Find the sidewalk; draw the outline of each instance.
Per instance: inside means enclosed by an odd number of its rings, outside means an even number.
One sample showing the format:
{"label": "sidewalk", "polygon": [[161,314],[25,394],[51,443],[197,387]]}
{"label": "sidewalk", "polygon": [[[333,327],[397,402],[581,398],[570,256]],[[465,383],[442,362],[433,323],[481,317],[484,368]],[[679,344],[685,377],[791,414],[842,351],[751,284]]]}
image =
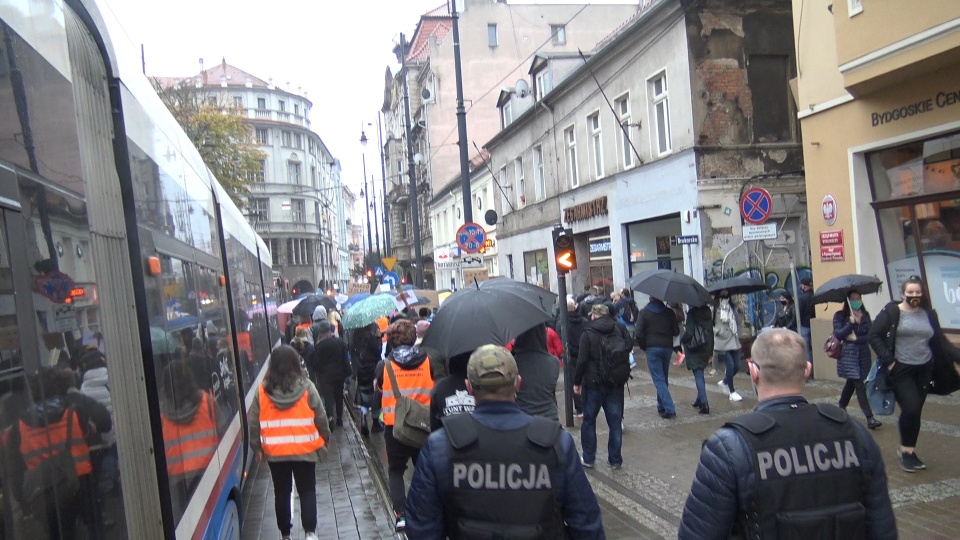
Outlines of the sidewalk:
{"label": "sidewalk", "polygon": [[[363,540],[395,538],[394,525],[377,484],[380,476],[373,472],[370,458],[350,416],[345,413],[345,427],[335,429],[328,445],[326,459],[317,465],[316,473],[318,512],[317,534],[323,539]],[[274,492],[269,469],[266,463],[253,463],[245,487],[242,532],[242,540],[272,539],[279,538],[274,507]],[[304,539],[304,532],[300,526],[299,500],[294,487],[293,520],[292,539]]]}

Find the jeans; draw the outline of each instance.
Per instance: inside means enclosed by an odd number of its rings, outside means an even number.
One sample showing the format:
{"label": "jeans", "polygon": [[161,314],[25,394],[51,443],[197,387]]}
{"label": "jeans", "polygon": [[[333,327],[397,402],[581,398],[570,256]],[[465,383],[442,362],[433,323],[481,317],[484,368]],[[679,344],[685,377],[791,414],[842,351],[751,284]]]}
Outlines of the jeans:
{"label": "jeans", "polygon": [[694,369],[693,373],[697,390],[697,402],[704,406],[708,405],[708,399],[703,369]]}
{"label": "jeans", "polygon": [[734,385],[734,377],[737,373],[739,369],[740,357],[740,350],[731,350],[727,351],[716,351],[715,353],[719,359],[724,360],[725,370],[725,375],[723,381],[731,393],[735,392]]}
{"label": "jeans", "polygon": [[900,434],[901,446],[915,448],[921,425],[921,413],[927,394],[925,388],[932,378],[933,362],[931,361],[923,365],[908,365],[897,362],[890,374],[896,400],[901,409],[898,425]]}
{"label": "jeans", "polygon": [[292,529],[291,495],[293,482],[295,482],[301,505],[301,523],[305,532],[315,532],[317,525],[317,503],[316,490],[315,463],[306,461],[277,461],[268,463],[274,486],[275,509],[277,524],[282,536],[289,536]]}
{"label": "jeans", "polygon": [[673,352],[671,348],[661,347],[649,347],[646,351],[646,355],[649,371],[657,392],[657,410],[670,414],[675,414],[676,410],[669,391],[668,382],[670,359]]}
{"label": "jeans", "polygon": [[608,441],[608,462],[612,465],[622,464],[623,460],[621,452],[622,444],[622,426],[624,385],[615,388],[603,387],[592,388],[583,387],[584,416],[581,428],[581,442],[583,453],[583,462],[594,463],[597,450],[596,419],[602,407],[609,430]]}
{"label": "jeans", "polygon": [[812,362],[812,336],[810,327],[799,326],[799,332],[803,338],[806,343],[807,347],[808,362]]}
{"label": "jeans", "polygon": [[384,431],[384,443],[388,461],[388,484],[392,506],[396,515],[404,514],[406,506],[406,488],[404,476],[408,461],[412,461],[414,467],[420,452],[419,448],[411,447],[401,443],[393,437],[393,425],[387,425]]}

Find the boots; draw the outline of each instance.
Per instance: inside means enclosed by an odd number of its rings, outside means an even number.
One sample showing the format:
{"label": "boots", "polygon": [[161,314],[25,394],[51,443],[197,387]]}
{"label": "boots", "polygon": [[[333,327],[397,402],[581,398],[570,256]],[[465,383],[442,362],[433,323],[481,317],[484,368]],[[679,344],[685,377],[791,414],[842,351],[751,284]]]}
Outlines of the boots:
{"label": "boots", "polygon": [[709,415],[710,413],[710,409],[708,404],[701,404],[699,408],[699,410],[698,414],[705,415]]}

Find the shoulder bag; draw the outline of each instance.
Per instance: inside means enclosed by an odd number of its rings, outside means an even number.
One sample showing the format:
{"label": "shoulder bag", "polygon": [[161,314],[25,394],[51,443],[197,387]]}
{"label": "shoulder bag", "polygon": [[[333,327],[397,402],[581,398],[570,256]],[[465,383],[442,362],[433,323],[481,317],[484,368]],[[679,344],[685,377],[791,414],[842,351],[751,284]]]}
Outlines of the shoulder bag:
{"label": "shoulder bag", "polygon": [[385,359],[385,365],[396,397],[395,418],[393,429],[393,435],[396,440],[404,445],[416,448],[422,447],[431,432],[430,412],[427,406],[415,400],[403,395],[397,382],[391,360]]}

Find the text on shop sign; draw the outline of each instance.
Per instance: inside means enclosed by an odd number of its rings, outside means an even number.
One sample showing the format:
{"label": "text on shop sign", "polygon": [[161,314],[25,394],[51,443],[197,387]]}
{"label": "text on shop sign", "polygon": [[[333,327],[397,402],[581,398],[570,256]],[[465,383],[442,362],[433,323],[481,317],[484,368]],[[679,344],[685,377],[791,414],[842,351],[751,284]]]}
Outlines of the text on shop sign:
{"label": "text on shop sign", "polygon": [[564,222],[569,223],[586,220],[594,217],[608,214],[607,205],[607,197],[604,196],[599,198],[564,209]]}
{"label": "text on shop sign", "polygon": [[926,99],[886,111],[871,113],[871,120],[872,127],[874,127],[893,122],[913,116],[930,112],[936,109],[941,109],[955,105],[960,104],[960,90],[947,92],[942,91],[937,93],[935,97]]}

